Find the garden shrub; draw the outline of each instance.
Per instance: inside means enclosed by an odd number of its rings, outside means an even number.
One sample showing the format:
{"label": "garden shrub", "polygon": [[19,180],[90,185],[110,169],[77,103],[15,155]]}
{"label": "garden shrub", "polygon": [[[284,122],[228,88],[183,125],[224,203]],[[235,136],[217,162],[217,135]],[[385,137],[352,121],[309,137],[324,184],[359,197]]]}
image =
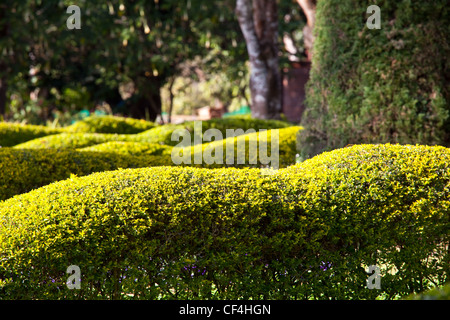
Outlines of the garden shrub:
{"label": "garden shrub", "polygon": [[21,149],[74,149],[86,147],[111,141],[125,141],[129,140],[131,135],[108,134],[96,133],[62,133],[35,139],[14,146],[14,148]]}
{"label": "garden shrub", "polygon": [[86,175],[95,172],[113,170],[120,168],[133,168],[164,165],[168,166],[172,165],[170,154],[133,156],[124,154],[119,152],[103,152],[83,151],[47,149],[45,150],[0,148],[0,200],[6,199],[18,194],[24,193],[34,189],[56,181],[67,179],[73,174],[80,176]]}
{"label": "garden shrub", "polygon": [[91,146],[79,149],[79,151],[105,152],[112,152],[118,154],[124,154],[133,156],[146,154],[151,155],[171,154],[172,147],[164,145],[152,143],[135,142],[127,141],[111,141]]}
{"label": "garden shrub", "polygon": [[[5,168],[0,174],[0,200],[25,192],[52,182],[68,178],[71,173],[83,175],[98,171],[113,170],[120,168],[133,168],[149,166],[171,166],[176,164],[173,160],[171,146],[150,143],[126,141],[107,141],[111,139],[129,138],[128,135],[66,133],[46,137],[21,144],[13,148],[0,148],[0,168]],[[259,139],[260,133],[252,133],[215,142],[207,143],[199,147],[202,153],[209,148],[223,148],[223,162],[216,164],[208,164],[203,160],[201,164],[196,164],[193,159],[198,151],[195,147],[189,147],[192,151],[192,161],[187,166],[210,167],[268,167],[262,164],[257,153],[249,153],[248,139],[255,140],[259,149],[260,144]],[[291,127],[279,130],[279,167],[285,167],[294,163],[296,151],[295,147],[296,133],[301,127]],[[244,160],[242,165],[238,163],[238,141],[246,141]],[[227,164],[226,144],[231,141],[234,145],[232,164]],[[271,154],[270,130],[268,130],[267,154],[269,158]]]}
{"label": "garden shrub", "polygon": [[186,127],[183,125],[168,124],[164,125],[161,125],[136,135],[130,138],[130,141],[142,142],[151,143],[156,143],[164,145],[173,146],[177,144],[177,141],[172,141],[171,136],[172,138],[172,133],[176,130],[184,130]]}
{"label": "garden shrub", "polygon": [[[192,143],[194,143],[194,122],[192,121],[177,125],[171,124],[161,125],[137,134],[103,133],[91,133],[67,132],[35,139],[15,146],[17,148],[23,149],[38,148],[81,148],[111,141],[123,141],[151,143],[172,146],[176,146],[178,142],[172,140],[172,135],[175,130],[187,130],[191,133]],[[284,128],[293,126],[286,122],[274,120],[240,119],[213,119],[206,121],[200,121],[202,128],[202,133],[211,128],[215,128],[221,131],[225,138],[226,129],[242,129],[246,132],[249,128],[258,131],[262,129]]]}
{"label": "garden shrub", "polygon": [[[249,129],[254,129],[255,131],[285,128],[292,126],[290,123],[278,120],[244,119],[246,118],[226,118],[222,119],[213,119],[205,121],[197,121],[202,123],[201,124],[202,135],[206,130],[214,128],[219,130],[225,138],[226,135],[226,129],[243,129],[245,133]],[[195,121],[188,121],[178,125],[170,124],[159,126],[137,135],[134,139],[135,141],[139,141],[164,144],[174,146],[178,144],[178,142],[172,140],[172,133],[176,130],[188,130],[191,134],[191,143],[195,143],[194,137]],[[202,140],[202,136],[199,136],[200,140]]]}
{"label": "garden shrub", "polygon": [[63,130],[59,129],[53,129],[45,126],[31,125],[25,125],[13,123],[0,122],[0,147],[10,147],[33,139],[59,133]]}
{"label": "garden shrub", "polygon": [[[0,298],[7,299],[289,299],[353,299],[398,298],[449,282],[450,206],[450,150],[442,147],[387,145],[359,145],[326,153],[265,176],[260,169],[248,168],[205,169],[180,167],[158,167],[109,171],[60,181],[0,203]],[[79,265],[81,273],[81,290],[70,290],[64,285],[69,276],[66,272],[69,265]],[[378,265],[381,273],[381,290],[366,288],[369,265]]]}
{"label": "garden shrub", "polygon": [[153,122],[146,121],[141,119],[128,118],[115,116],[91,116],[79,121],[72,125],[65,128],[65,131],[69,132],[86,133],[105,133],[128,134],[134,134],[142,132],[150,129],[156,126]]}
{"label": "garden shrub", "polygon": [[370,2],[361,0],[318,1],[316,15],[314,51],[310,81],[308,82],[306,108],[302,119],[305,129],[300,138],[304,157],[308,158],[327,150],[331,150],[351,144],[372,143],[394,143],[450,146],[450,87],[448,83],[450,47],[449,30],[450,8],[446,0],[427,2],[416,0],[388,0],[376,3],[381,9],[380,29],[368,29],[366,22],[370,15],[366,13]]}
{"label": "garden shrub", "polygon": [[[221,167],[269,167],[271,162],[270,159],[272,155],[272,135],[274,130],[278,130],[278,142],[274,142],[274,146],[278,148],[279,158],[279,168],[283,168],[295,164],[295,159],[297,152],[297,134],[302,128],[298,126],[293,126],[287,128],[262,131],[244,134],[238,136],[225,138],[226,139],[203,143],[201,146],[191,146],[183,148],[173,148],[171,153],[175,156],[180,155],[181,158],[185,151],[191,154],[189,164],[198,167],[218,168]],[[196,164],[195,159],[200,159],[199,154],[201,154],[202,164]],[[261,161],[260,154],[262,153],[263,157],[267,156],[268,159]],[[210,157],[213,163],[208,163],[208,160],[205,161],[205,157]],[[231,151],[227,151],[227,144]],[[263,164],[269,161],[269,165]]]}

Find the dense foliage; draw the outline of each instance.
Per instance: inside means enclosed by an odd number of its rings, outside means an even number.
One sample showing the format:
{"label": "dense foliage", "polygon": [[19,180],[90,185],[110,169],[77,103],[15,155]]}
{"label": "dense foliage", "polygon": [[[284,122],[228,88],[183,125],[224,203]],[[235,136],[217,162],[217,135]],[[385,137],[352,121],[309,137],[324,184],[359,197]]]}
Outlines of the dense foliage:
{"label": "dense foliage", "polygon": [[[42,126],[3,124],[4,140],[5,144],[10,145],[27,140],[32,139],[9,148],[0,148],[0,200],[24,193],[52,182],[69,178],[73,174],[81,176],[95,172],[113,170],[121,168],[136,168],[152,166],[174,166],[174,160],[172,155],[192,148],[191,156],[195,157],[197,153],[212,154],[204,151],[210,149],[222,151],[222,157],[216,159],[215,163],[209,163],[204,156],[199,164],[193,161],[184,163],[189,166],[210,167],[265,167],[258,154],[251,153],[249,141],[254,141],[257,148],[263,143],[268,146],[264,156],[271,157],[271,128],[277,130],[278,141],[273,142],[279,152],[279,167],[285,167],[295,163],[297,133],[301,128],[282,121],[232,118],[226,119],[215,119],[196,123],[188,122],[178,125],[167,125],[155,126],[148,122],[117,117],[98,117],[84,120],[68,127],[55,130]],[[199,143],[199,147],[181,147],[174,130],[180,133],[188,133],[188,144]],[[212,142],[204,141],[203,134],[209,129],[217,129],[216,133],[220,133],[220,139]],[[232,163],[227,165],[226,145],[231,145],[233,150]],[[131,131],[142,130],[148,127],[154,128],[135,134],[123,134]],[[268,129],[260,139],[260,131],[264,128]],[[227,139],[227,130],[232,130],[233,135]],[[177,146],[177,151],[172,152],[172,146]],[[118,133],[96,133],[99,132],[114,132],[114,128]],[[38,135],[46,135],[40,138],[31,139]],[[231,129],[242,129],[237,131]]]}
{"label": "dense foliage", "polygon": [[[0,203],[0,261],[1,297],[6,298],[99,298],[146,299],[221,298],[235,299],[286,298],[321,299],[394,298],[425,290],[448,281],[449,265],[450,163],[449,149],[440,147],[386,145],[360,145],[333,151],[268,175],[257,169],[208,169],[169,167],[142,168],[96,173],[86,177],[73,177],[12,198]],[[68,265],[79,265],[82,275],[81,290],[69,290],[65,285]],[[379,265],[382,277],[381,291],[366,289],[368,265]]]}
{"label": "dense foliage", "polygon": [[0,147],[10,147],[27,141],[46,136],[54,134],[60,133],[63,131],[59,129],[52,129],[48,127],[44,126],[32,125],[24,125],[0,122]]}
{"label": "dense foliage", "polygon": [[313,61],[307,99],[307,106],[303,119],[305,131],[301,138],[304,157],[309,157],[324,151],[360,143],[389,143],[439,145],[450,146],[450,92],[448,84],[450,47],[450,8],[447,1],[431,1],[389,0],[375,3],[381,8],[381,29],[368,29],[366,22],[370,15],[366,13],[368,2],[359,0],[318,1]]}

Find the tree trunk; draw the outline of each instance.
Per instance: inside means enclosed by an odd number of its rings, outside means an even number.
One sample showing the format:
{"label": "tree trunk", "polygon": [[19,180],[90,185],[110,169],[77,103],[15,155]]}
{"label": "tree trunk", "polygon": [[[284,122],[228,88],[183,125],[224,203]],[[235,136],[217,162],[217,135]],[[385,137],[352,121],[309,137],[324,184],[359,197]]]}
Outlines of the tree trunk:
{"label": "tree trunk", "polygon": [[307,25],[303,28],[304,43],[308,58],[311,62],[314,41],[313,28],[314,30],[316,11],[316,6],[317,0],[296,0],[302,9],[307,19]]}
{"label": "tree trunk", "polygon": [[169,84],[169,102],[168,119],[168,123],[171,123],[172,119],[172,114],[174,102],[174,98],[175,98],[173,91],[173,87],[175,82],[176,77],[174,76],[173,76]]}
{"label": "tree trunk", "polygon": [[131,117],[138,119],[145,119],[151,121],[156,121],[157,116],[161,114],[162,107],[162,103],[160,91],[162,84],[160,79],[156,77],[140,77],[137,81],[136,85],[138,90],[135,93],[128,106],[128,112]]}
{"label": "tree trunk", "polygon": [[252,116],[255,118],[266,119],[279,119],[282,108],[282,89],[281,74],[279,69],[278,48],[278,17],[276,0],[237,0],[236,7],[236,12],[240,26],[246,42],[250,63],[250,79],[251,101]]}

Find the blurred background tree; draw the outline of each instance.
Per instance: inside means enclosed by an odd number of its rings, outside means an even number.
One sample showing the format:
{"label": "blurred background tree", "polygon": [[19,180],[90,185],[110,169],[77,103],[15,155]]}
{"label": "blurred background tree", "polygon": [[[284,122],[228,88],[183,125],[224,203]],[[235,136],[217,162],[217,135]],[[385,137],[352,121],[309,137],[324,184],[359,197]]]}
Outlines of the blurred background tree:
{"label": "blurred background tree", "polygon": [[[235,13],[235,0],[228,0],[207,2],[199,0],[116,0],[97,2],[82,0],[74,1],[52,0],[26,0],[22,1],[4,0],[0,5],[0,114],[10,120],[44,123],[57,120],[62,125],[71,122],[80,111],[98,111],[154,120],[162,113],[162,89],[174,88],[173,83],[181,78],[188,84],[193,81],[208,82],[211,88],[209,96],[197,104],[211,104],[218,99],[227,104],[242,104],[249,100],[248,83],[248,71],[246,46]],[[290,34],[295,23],[301,31],[305,21],[294,0],[282,0],[279,5],[284,8],[279,15],[280,21],[286,15],[293,17],[284,25]],[[81,29],[69,30],[65,24],[70,14],[65,12],[69,5],[78,5],[81,10]],[[176,111],[182,113],[195,107],[192,103]],[[282,64],[287,54],[281,47]]]}

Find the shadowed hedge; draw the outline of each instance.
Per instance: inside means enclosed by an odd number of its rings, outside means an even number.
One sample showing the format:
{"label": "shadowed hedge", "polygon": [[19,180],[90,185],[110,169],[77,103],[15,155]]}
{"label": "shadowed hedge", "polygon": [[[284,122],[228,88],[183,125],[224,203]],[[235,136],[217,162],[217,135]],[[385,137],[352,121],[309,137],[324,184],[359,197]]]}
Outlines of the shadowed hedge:
{"label": "shadowed hedge", "polygon": [[[177,125],[171,124],[161,125],[137,134],[107,133],[101,133],[65,132],[31,140],[25,140],[26,142],[13,146],[20,149],[54,148],[58,149],[67,148],[82,148],[102,143],[113,141],[121,141],[151,143],[172,146],[178,145],[178,141],[171,138],[174,131],[187,130],[191,133],[191,142],[195,143],[194,135],[198,133],[194,129],[195,123],[192,121]],[[250,129],[257,131],[292,127],[292,124],[283,121],[273,120],[243,119],[233,118],[231,119],[214,119],[206,121],[197,121],[201,128],[198,134],[200,143],[203,143],[203,134],[206,130],[214,128],[220,131],[225,138],[227,129],[243,129],[244,132]]]}
{"label": "shadowed hedge", "polygon": [[[361,145],[333,151],[268,175],[257,169],[208,169],[169,167],[158,167],[104,172],[55,183],[0,203],[0,297],[7,299],[119,298],[124,299],[334,299],[399,298],[449,281],[450,203],[450,149],[440,147],[385,145]],[[65,272],[69,265],[78,265],[81,271],[81,290],[69,290],[64,283],[69,276]],[[380,291],[366,289],[367,269],[371,264],[379,266],[382,278]]]}
{"label": "shadowed hedge", "polygon": [[12,123],[0,122],[0,147],[10,147],[27,141],[46,136],[60,133],[64,130],[58,129],[52,129],[48,127],[44,126],[32,125],[25,125]]}
{"label": "shadowed hedge", "polygon": [[129,141],[133,135],[117,134],[91,133],[61,133],[31,140],[14,146],[13,148],[20,149],[73,149],[82,148],[111,141]]}
{"label": "shadowed hedge", "polygon": [[[99,134],[59,134],[28,142],[13,148],[0,148],[0,201],[18,194],[27,192],[50,183],[68,178],[71,174],[86,175],[95,172],[114,170],[121,168],[138,168],[152,166],[172,166],[178,164],[173,161],[171,146],[141,142],[123,141],[116,141],[102,142],[111,139],[119,139],[127,135]],[[193,161],[187,166],[212,167],[253,167],[257,168],[268,167],[259,158],[258,153],[250,152],[248,144],[237,153],[238,141],[251,140],[260,146],[259,133],[248,134],[198,146],[201,153],[212,145],[223,150],[222,162],[210,164],[205,161],[206,155],[202,160],[201,164],[197,164]],[[295,126],[279,130],[279,163],[281,168],[295,163],[296,145],[296,133],[300,128]],[[226,150],[224,145],[229,142],[233,142],[235,149],[231,164],[226,164]],[[20,146],[37,146],[45,142],[48,147],[44,148],[19,149]],[[269,141],[266,154],[271,154],[270,129],[267,135]],[[238,164],[238,153],[242,156],[244,164]],[[192,156],[198,151],[192,147]],[[87,146],[86,147],[75,150],[73,148]],[[54,149],[57,145],[60,149]]]}
{"label": "shadowed hedge", "polygon": [[4,200],[18,194],[24,193],[56,181],[67,179],[73,174],[82,176],[96,172],[112,170],[116,170],[120,168],[135,168],[164,165],[168,166],[172,165],[170,154],[160,155],[145,155],[135,156],[123,154],[119,152],[102,152],[48,149],[44,150],[34,149],[22,149],[0,148],[0,200]]}

